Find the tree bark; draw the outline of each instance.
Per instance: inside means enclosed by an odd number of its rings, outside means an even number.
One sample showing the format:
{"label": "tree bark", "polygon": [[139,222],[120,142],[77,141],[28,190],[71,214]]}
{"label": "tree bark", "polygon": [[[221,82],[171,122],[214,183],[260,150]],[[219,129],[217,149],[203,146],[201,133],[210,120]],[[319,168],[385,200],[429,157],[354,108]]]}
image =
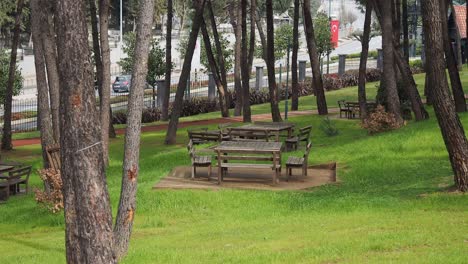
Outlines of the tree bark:
{"label": "tree bark", "polygon": [[101,128],[103,154],[105,165],[107,166],[109,162],[109,127],[113,125],[109,118],[111,118],[109,109],[111,108],[110,101],[110,93],[111,79],[110,66],[111,62],[110,57],[110,52],[108,36],[109,12],[110,0],[99,0],[99,9],[100,42],[102,61],[102,89],[100,99],[100,117],[102,129]]}
{"label": "tree bark", "polygon": [[190,76],[191,64],[192,58],[196,43],[198,34],[203,20],[203,11],[205,3],[205,0],[196,0],[196,11],[192,22],[192,26],[189,39],[187,46],[187,51],[185,55],[184,62],[177,89],[173,108],[165,140],[165,144],[176,144],[176,137],[177,127],[182,107],[184,92],[187,85],[189,74]]}
{"label": "tree bark", "polygon": [[255,36],[256,26],[255,22],[256,20],[256,16],[257,12],[256,11],[257,7],[256,0],[251,0],[250,3],[250,26],[249,47],[248,60],[248,64],[249,74],[252,70],[253,64],[253,60],[255,55],[256,35]]}
{"label": "tree bark", "polygon": [[303,8],[304,14],[304,25],[306,37],[307,46],[309,51],[309,56],[311,64],[313,75],[313,84],[316,96],[317,104],[318,111],[319,115],[327,115],[328,113],[327,105],[323,86],[323,82],[320,70],[320,65],[316,42],[315,41],[315,36],[310,8],[310,0],[304,0]]}
{"label": "tree bark", "polygon": [[283,121],[279,109],[279,99],[278,88],[276,82],[275,70],[274,37],[273,12],[273,7],[272,0],[266,0],[266,9],[267,31],[267,45],[266,60],[268,75],[268,80],[270,100],[271,109],[271,113],[273,122],[278,122]]}
{"label": "tree bark", "polygon": [[370,35],[372,15],[372,6],[370,2],[367,2],[365,8],[365,18],[364,25],[363,36],[361,40],[362,49],[360,57],[359,73],[358,84],[358,98],[360,110],[360,115],[361,119],[365,119],[367,117],[367,113],[366,84],[366,79],[367,63],[369,47]]}
{"label": "tree bark", "polygon": [[442,21],[445,16],[441,18],[440,3],[438,0],[426,0],[421,2],[423,23],[426,40],[426,62],[432,66],[428,68],[430,81],[434,84],[432,88],[434,108],[442,134],[448,152],[454,175],[455,184],[460,191],[465,192],[468,190],[468,144],[463,127],[455,111],[455,107],[451,101],[445,69],[444,50],[444,45],[443,40],[440,36],[444,34],[442,29],[443,25]]}
{"label": "tree bark", "polygon": [[91,20],[92,38],[93,49],[94,55],[94,60],[96,69],[95,76],[97,83],[99,98],[102,98],[102,90],[103,88],[102,83],[103,73],[102,75],[103,68],[99,36],[99,30],[98,28],[99,24],[96,4],[96,0],[88,0]]}
{"label": "tree bark", "polygon": [[408,5],[407,1],[409,0],[402,0],[402,17],[403,37],[403,46],[404,56],[406,61],[409,62],[409,34],[408,15]]}
{"label": "tree bark", "polygon": [[154,10],[154,0],[141,0],[138,17],[136,42],[135,51],[135,58],[140,58],[133,63],[132,81],[129,95],[127,127],[126,129],[121,193],[115,228],[114,227],[115,250],[117,258],[120,259],[127,253],[131,234],[136,206],[137,179],[139,172],[139,158],[142,110],[144,103],[144,89],[146,82],[146,77],[148,70],[148,55],[150,46],[151,34],[151,28],[153,24]]}
{"label": "tree bark", "polygon": [[401,113],[399,98],[397,88],[397,83],[396,83],[394,66],[395,64],[393,39],[394,41],[394,32],[392,23],[391,6],[391,1],[383,0],[374,0],[374,9],[375,9],[381,25],[382,31],[383,64],[383,77],[380,85],[385,85],[385,89],[387,105],[387,111],[393,113],[398,123],[403,125],[403,119]]}
{"label": "tree bark", "polygon": [[4,150],[10,150],[13,148],[12,143],[12,129],[11,125],[12,119],[12,109],[13,91],[13,87],[15,82],[16,66],[17,52],[17,48],[19,43],[20,31],[22,12],[24,4],[24,0],[18,0],[17,3],[15,18],[15,22],[13,32],[13,38],[11,48],[11,54],[10,59],[8,80],[6,89],[4,105],[4,122],[1,148]]}
{"label": "tree bark", "polygon": [[49,87],[50,102],[50,106],[52,115],[52,120],[53,134],[55,142],[60,142],[59,111],[60,98],[59,91],[59,80],[57,64],[57,47],[55,37],[55,32],[53,22],[53,14],[55,13],[53,3],[47,2],[47,18],[47,22],[42,30],[43,38],[43,48],[45,61],[46,65],[47,75],[47,79]]}
{"label": "tree bark", "polygon": [[229,117],[229,107],[228,103],[226,99],[226,87],[222,83],[218,67],[212,51],[211,44],[205,22],[202,21],[201,29],[206,52],[210,69],[213,75],[218,91],[219,100],[221,111],[223,117]]}
{"label": "tree bark", "polygon": [[447,67],[449,75],[453,98],[455,103],[455,108],[457,112],[467,112],[466,102],[457,64],[455,57],[455,53],[451,44],[448,31],[448,19],[447,15],[448,9],[447,0],[440,0],[440,7],[441,15],[443,19],[442,24],[442,29],[444,45],[444,49]]}
{"label": "tree bark", "polygon": [[92,74],[92,65],[88,59],[82,59],[90,57],[85,9],[85,0],[63,0],[57,2],[56,28],[57,32],[58,58],[58,64],[61,88],[60,99],[61,159],[66,231],[66,254],[68,263],[115,263],[113,248],[112,217],[103,161],[103,152],[99,122],[95,122],[99,117],[96,107],[95,95]]}
{"label": "tree bark", "polygon": [[241,40],[242,51],[240,55],[241,61],[242,91],[243,113],[243,122],[251,122],[250,96],[250,89],[249,85],[251,68],[249,68],[249,55],[248,51],[249,51],[247,35],[247,0],[241,0],[241,21],[242,19],[241,28],[241,34],[242,42]]}
{"label": "tree bark", "polygon": [[242,22],[241,17],[242,13],[239,5],[235,3],[235,0],[233,0],[229,6],[230,12],[230,21],[232,26],[233,26],[235,38],[234,51],[234,81],[235,99],[236,99],[235,103],[234,116],[241,116],[243,107],[242,96],[242,82],[241,71],[242,37]]}
{"label": "tree bark", "polygon": [[166,60],[165,83],[163,95],[164,95],[162,103],[162,107],[161,116],[162,121],[167,121],[169,116],[169,106],[171,82],[172,60],[172,31],[173,9],[173,0],[167,0],[167,10],[166,45]]}
{"label": "tree bark", "polygon": [[47,146],[54,143],[54,139],[52,131],[52,125],[50,115],[51,114],[49,104],[49,92],[46,75],[43,42],[42,38],[46,38],[47,36],[41,34],[44,26],[47,26],[47,13],[45,9],[44,1],[38,0],[31,0],[30,4],[31,8],[31,32],[34,45],[34,59],[36,75],[37,91],[38,95],[37,102],[38,104],[40,124],[40,133],[44,168],[48,168],[49,166],[47,155],[45,150]]}
{"label": "tree bark", "polygon": [[291,110],[297,112],[299,103],[298,98],[299,98],[298,75],[298,60],[299,38],[299,30],[298,32],[299,24],[299,7],[300,3],[299,0],[294,0],[294,7],[293,28],[293,32],[292,55],[292,62],[291,67],[292,75],[291,84],[292,88],[292,92],[291,99],[292,97]]}

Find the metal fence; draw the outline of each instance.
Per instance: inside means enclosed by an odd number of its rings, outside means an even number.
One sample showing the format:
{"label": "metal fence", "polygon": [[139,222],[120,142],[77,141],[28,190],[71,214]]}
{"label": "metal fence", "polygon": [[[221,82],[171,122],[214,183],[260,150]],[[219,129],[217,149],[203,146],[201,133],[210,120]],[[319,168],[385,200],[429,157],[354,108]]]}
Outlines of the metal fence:
{"label": "metal fence", "polygon": [[[13,115],[12,129],[14,132],[27,131],[33,131],[37,130],[37,99],[34,95],[34,98],[28,99],[20,99],[14,100],[12,110]],[[185,99],[200,97],[217,96],[216,89],[211,88],[213,93],[209,94],[210,78],[209,74],[205,72],[192,72],[186,89],[184,95]],[[266,68],[259,66],[252,73],[253,78],[249,81],[251,89],[256,89],[268,87],[268,80]],[[111,89],[111,107],[114,112],[123,111],[127,111],[128,96],[129,92],[116,92]],[[144,95],[144,106],[149,108],[154,107],[159,107],[161,102],[158,99],[158,88],[156,84],[154,88],[148,85],[145,90]],[[329,64],[329,73],[338,73],[343,66],[344,70],[359,69],[359,59],[347,59],[344,66],[336,62]],[[276,81],[285,85],[288,71],[285,65],[281,65],[281,69],[277,64],[276,73]],[[179,77],[178,73],[174,73],[171,82],[170,102],[173,102],[175,98]],[[305,63],[299,63],[299,78],[301,78],[301,70],[304,78],[312,76],[309,64]],[[25,90],[33,90],[36,94],[35,80],[27,79],[25,82]],[[231,72],[227,74],[228,90],[234,90],[234,74]],[[120,74],[120,66],[114,65],[111,69],[113,81],[116,75]],[[377,61],[370,57],[368,63],[368,68],[377,68]],[[99,98],[98,93],[96,90],[96,103],[98,106]],[[3,109],[0,109],[0,119],[3,119]],[[322,72],[326,72],[326,64],[322,68]],[[291,81],[291,76],[289,71],[289,84]],[[160,86],[164,81],[159,81]],[[211,86],[215,86],[213,80]]]}

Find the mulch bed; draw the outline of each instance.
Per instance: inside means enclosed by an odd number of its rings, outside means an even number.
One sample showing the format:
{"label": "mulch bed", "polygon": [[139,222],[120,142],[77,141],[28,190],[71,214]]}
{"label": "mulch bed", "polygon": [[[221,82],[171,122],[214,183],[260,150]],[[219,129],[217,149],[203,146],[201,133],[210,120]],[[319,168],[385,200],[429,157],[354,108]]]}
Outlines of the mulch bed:
{"label": "mulch bed", "polygon": [[197,168],[197,176],[193,181],[191,178],[191,166],[182,166],[176,167],[165,177],[160,180],[152,189],[198,189],[209,190],[232,189],[261,190],[306,190],[314,187],[337,182],[336,173],[336,163],[330,163],[321,165],[309,166],[308,171],[308,176],[302,177],[300,169],[296,170],[293,169],[293,176],[286,182],[286,169],[283,170],[278,184],[272,186],[272,171],[267,169],[266,170],[258,169],[231,169],[220,186],[217,183],[217,167],[213,167],[211,179],[207,179],[208,171],[206,168]]}

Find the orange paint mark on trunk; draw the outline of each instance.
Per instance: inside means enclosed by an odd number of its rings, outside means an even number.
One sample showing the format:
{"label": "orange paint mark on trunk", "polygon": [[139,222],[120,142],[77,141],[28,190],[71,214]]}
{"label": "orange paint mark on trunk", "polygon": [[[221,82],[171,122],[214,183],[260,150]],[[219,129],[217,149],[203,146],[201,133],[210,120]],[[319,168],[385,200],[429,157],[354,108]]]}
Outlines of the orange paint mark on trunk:
{"label": "orange paint mark on trunk", "polygon": [[131,169],[127,172],[129,180],[133,182],[136,181],[137,175],[138,175],[137,166],[134,164]]}
{"label": "orange paint mark on trunk", "polygon": [[128,209],[126,220],[125,218],[125,224],[128,224],[133,221],[134,213],[134,211],[131,207],[129,211]]}
{"label": "orange paint mark on trunk", "polygon": [[81,96],[77,94],[73,95],[72,95],[71,99],[71,103],[73,107],[77,107],[81,106]]}

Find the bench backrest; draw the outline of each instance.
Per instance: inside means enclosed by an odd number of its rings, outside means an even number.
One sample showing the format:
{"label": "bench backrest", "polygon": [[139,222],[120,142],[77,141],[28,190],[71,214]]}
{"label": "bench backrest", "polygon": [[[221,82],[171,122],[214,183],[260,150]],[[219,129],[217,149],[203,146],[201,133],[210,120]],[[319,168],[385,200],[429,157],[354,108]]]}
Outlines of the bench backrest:
{"label": "bench backrest", "polygon": [[345,100],[339,100],[338,103],[340,110],[347,110],[347,108]]}
{"label": "bench backrest", "polygon": [[304,141],[309,142],[310,133],[311,133],[312,126],[307,126],[299,129],[298,137],[299,141]]}
{"label": "bench backrest", "polygon": [[25,167],[18,168],[8,172],[8,175],[10,179],[15,178],[25,178],[26,180],[26,182],[29,178],[31,172],[32,166],[23,166]]}
{"label": "bench backrest", "polygon": [[188,135],[191,140],[196,139],[200,141],[216,141],[214,142],[220,141],[220,133],[215,133],[203,131],[188,131]]}
{"label": "bench backrest", "polygon": [[53,170],[60,171],[61,169],[60,151],[60,147],[58,144],[54,144],[52,145],[46,146],[46,151],[49,164],[50,168],[55,169]]}

